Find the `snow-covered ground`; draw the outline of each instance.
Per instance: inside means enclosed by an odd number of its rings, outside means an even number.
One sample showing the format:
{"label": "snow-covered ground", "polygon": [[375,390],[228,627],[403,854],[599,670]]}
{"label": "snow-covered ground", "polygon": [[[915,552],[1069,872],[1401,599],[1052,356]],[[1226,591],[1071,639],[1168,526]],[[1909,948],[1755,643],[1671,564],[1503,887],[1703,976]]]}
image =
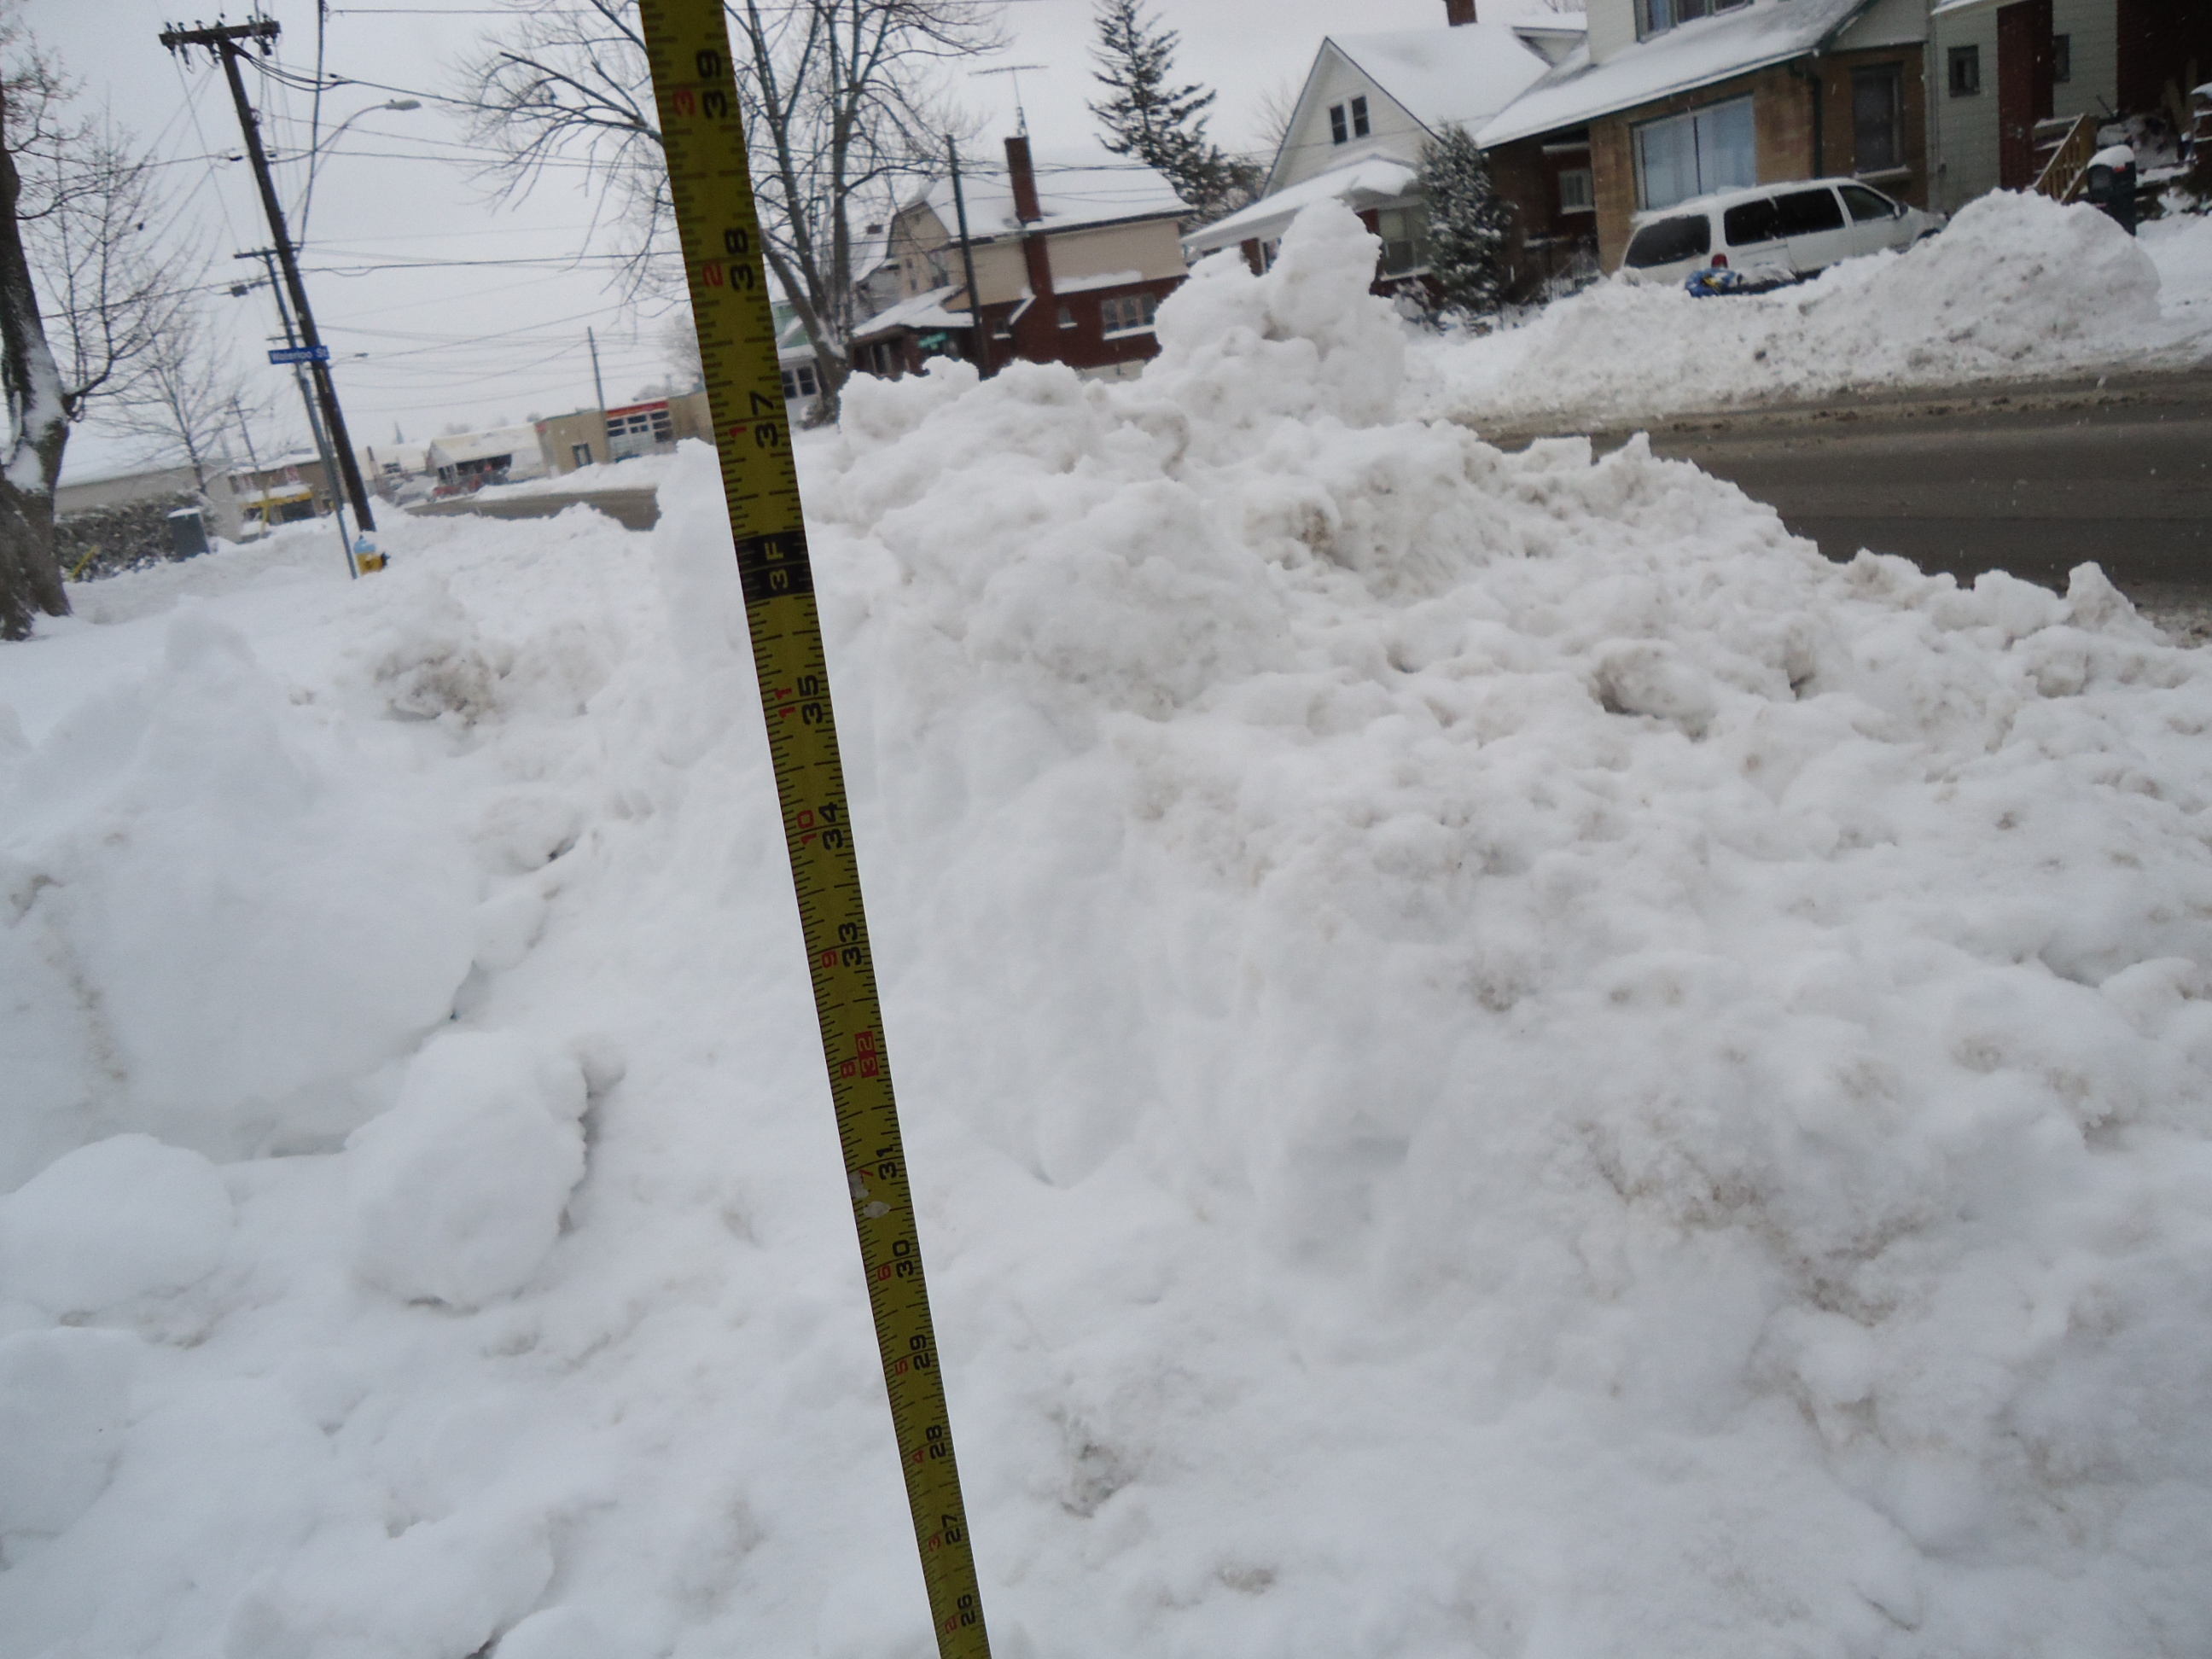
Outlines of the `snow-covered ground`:
{"label": "snow-covered ground", "polygon": [[2186,366],[2212,360],[2212,216],[2176,216],[2146,223],[2135,240],[2090,206],[2060,206],[2033,194],[1994,194],[1968,204],[1943,232],[1909,251],[1845,261],[1808,283],[1759,295],[1695,300],[1678,288],[1607,282],[1543,310],[1525,325],[1488,336],[1424,342],[1415,352],[1407,411],[1454,416],[1493,429],[1561,421],[1605,421],[1863,392],[2078,373]]}
{"label": "snow-covered ground", "polygon": [[[2212,1626],[2212,663],[2162,644],[2090,568],[2064,598],[1996,575],[1967,590],[1874,556],[1835,568],[1732,488],[1632,443],[1597,462],[1578,441],[1501,454],[1462,427],[1398,421],[1400,331],[1364,294],[1373,245],[1339,211],[1303,219],[1265,278],[1218,263],[1161,308],[1162,358],[1140,382],[1086,386],[1056,367],[854,386],[843,431],[804,449],[817,568],[975,1537],[1001,1655],[1689,1659],[2203,1654]],[[31,1659],[520,1659],[763,1654],[919,1659],[931,1650],[855,1256],[712,457],[688,448],[649,536],[596,517],[395,521],[391,571],[349,585],[327,541],[306,533],[82,590],[82,614],[0,654],[0,1656]]]}
{"label": "snow-covered ground", "polygon": [[648,454],[614,463],[601,463],[510,484],[491,486],[476,493],[478,497],[489,500],[542,495],[586,494],[593,491],[656,489],[665,479],[674,458],[668,454]]}

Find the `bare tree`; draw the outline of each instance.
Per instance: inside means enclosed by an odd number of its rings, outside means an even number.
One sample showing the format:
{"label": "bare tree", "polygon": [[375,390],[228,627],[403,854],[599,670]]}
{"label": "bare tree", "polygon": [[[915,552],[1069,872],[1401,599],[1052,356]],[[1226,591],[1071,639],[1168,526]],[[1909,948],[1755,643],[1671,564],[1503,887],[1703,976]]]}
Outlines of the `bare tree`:
{"label": "bare tree", "polygon": [[658,331],[655,338],[665,359],[686,392],[703,383],[703,363],[692,312],[688,305],[669,314]]}
{"label": "bare tree", "polygon": [[263,412],[248,391],[248,383],[210,330],[204,313],[195,307],[181,310],[141,362],[129,387],[107,401],[98,422],[118,434],[146,440],[155,453],[171,457],[180,453],[194,471],[196,489],[206,493],[208,462],[228,450],[227,436],[248,404]]}
{"label": "bare tree", "polygon": [[[849,339],[855,316],[853,219],[908,180],[933,173],[951,119],[939,101],[932,71],[953,59],[998,49],[1004,42],[989,0],[727,0],[767,263],[815,351],[828,416],[850,371]],[[664,159],[634,0],[591,0],[569,10],[536,10],[523,0],[512,29],[464,64],[467,98],[477,111],[474,136],[502,154],[490,175],[504,194],[526,194],[556,160],[585,159],[609,199],[635,257],[629,270],[631,293],[668,288],[647,262],[666,246],[672,222]]]}
{"label": "bare tree", "polygon": [[178,282],[153,255],[152,192],[148,165],[103,118],[68,114],[72,91],[51,58],[16,33],[11,20],[0,27],[0,46],[11,53],[0,82],[0,383],[9,410],[4,459],[0,459],[0,640],[27,637],[36,613],[65,615],[69,605],[53,554],[53,495],[71,422],[82,419],[94,399],[127,386],[168,325],[179,300]]}

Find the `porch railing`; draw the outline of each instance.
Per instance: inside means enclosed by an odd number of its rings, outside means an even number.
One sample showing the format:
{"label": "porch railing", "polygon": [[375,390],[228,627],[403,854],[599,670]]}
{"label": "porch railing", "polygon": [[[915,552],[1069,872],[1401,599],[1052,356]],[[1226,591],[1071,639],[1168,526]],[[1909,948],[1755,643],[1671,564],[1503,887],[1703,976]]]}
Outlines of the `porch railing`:
{"label": "porch railing", "polygon": [[2097,118],[2087,112],[2074,118],[2033,185],[2034,191],[2063,204],[2072,201],[2082,191],[2090,159],[2096,152]]}

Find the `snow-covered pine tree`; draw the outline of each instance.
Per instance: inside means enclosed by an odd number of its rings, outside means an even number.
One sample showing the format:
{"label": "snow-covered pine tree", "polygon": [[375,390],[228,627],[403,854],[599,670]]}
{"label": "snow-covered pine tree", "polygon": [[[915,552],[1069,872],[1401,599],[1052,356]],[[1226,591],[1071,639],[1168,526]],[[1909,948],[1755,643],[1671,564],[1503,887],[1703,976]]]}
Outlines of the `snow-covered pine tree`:
{"label": "snow-covered pine tree", "polygon": [[1463,127],[1454,125],[1425,143],[1417,175],[1417,183],[1425,200],[1429,222],[1429,269],[1446,308],[1480,317],[1493,314],[1501,307],[1510,277],[1507,252],[1510,209],[1497,191],[1483,153]]}
{"label": "snow-covered pine tree", "polygon": [[1140,0],[1099,0],[1095,15],[1098,34],[1094,78],[1109,89],[1109,97],[1088,106],[1107,131],[1105,147],[1113,154],[1133,156],[1166,176],[1202,223],[1224,216],[1250,200],[1261,179],[1254,164],[1229,156],[1206,138],[1205,112],[1218,94],[1198,83],[1172,85],[1173,56],[1180,36],[1146,15]]}

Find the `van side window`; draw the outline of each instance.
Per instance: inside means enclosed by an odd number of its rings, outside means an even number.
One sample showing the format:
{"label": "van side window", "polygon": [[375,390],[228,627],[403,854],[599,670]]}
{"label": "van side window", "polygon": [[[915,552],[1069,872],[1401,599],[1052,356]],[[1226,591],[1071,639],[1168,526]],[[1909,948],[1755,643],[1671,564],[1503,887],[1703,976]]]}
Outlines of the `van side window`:
{"label": "van side window", "polygon": [[1731,247],[1743,247],[1778,240],[1782,235],[1776,204],[1771,198],[1759,198],[1727,209],[1723,218],[1725,240]]}
{"label": "van side window", "polygon": [[1819,188],[1794,191],[1779,196],[1775,200],[1778,231],[1783,236],[1800,236],[1842,228],[1844,222],[1843,213],[1832,189]]}
{"label": "van side window", "polygon": [[1686,258],[1702,257],[1711,250],[1710,219],[1701,214],[1664,219],[1642,228],[1632,240],[1625,253],[1625,263],[1632,267],[1641,268],[1666,264]]}
{"label": "van side window", "polygon": [[1896,217],[1899,210],[1897,204],[1889,198],[1869,188],[1856,185],[1846,185],[1839,187],[1855,223]]}

